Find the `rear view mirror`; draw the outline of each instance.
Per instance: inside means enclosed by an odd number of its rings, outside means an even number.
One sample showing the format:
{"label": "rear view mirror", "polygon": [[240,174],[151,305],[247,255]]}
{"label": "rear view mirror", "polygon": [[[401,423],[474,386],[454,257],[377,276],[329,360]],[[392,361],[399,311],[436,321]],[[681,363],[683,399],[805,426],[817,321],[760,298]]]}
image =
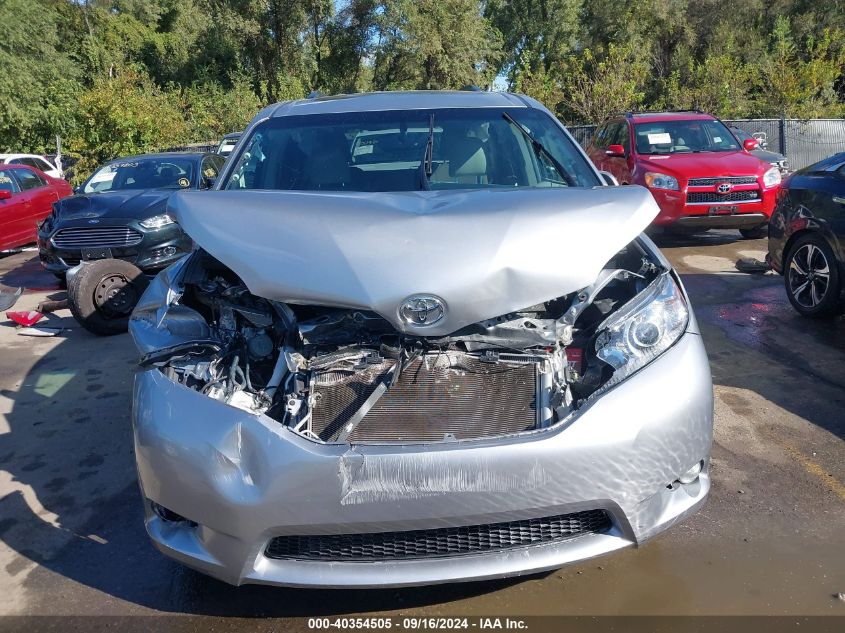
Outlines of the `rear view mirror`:
{"label": "rear view mirror", "polygon": [[618,144],[609,145],[605,152],[608,157],[618,157],[625,158],[625,150],[623,146]]}
{"label": "rear view mirror", "polygon": [[0,189],[0,200],[6,200],[11,198],[12,196],[12,192],[8,190],[2,189]]}
{"label": "rear view mirror", "polygon": [[753,151],[759,147],[759,143],[756,139],[750,138],[743,141],[743,146],[746,151]]}

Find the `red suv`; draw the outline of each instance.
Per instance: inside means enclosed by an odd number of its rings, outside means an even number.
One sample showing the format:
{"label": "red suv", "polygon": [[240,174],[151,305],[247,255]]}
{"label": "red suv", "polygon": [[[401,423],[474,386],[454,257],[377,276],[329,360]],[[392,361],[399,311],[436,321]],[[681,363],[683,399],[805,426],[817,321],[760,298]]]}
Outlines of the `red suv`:
{"label": "red suv", "polygon": [[650,189],[661,210],[653,224],[675,232],[692,233],[713,228],[738,228],[745,238],[764,238],[781,180],[779,169],[749,153],[757,147],[756,140],[739,141],[724,124],[713,116],[696,111],[676,112],[630,113],[612,118],[599,127],[587,148],[587,153],[599,169],[609,172],[622,184],[640,184]]}

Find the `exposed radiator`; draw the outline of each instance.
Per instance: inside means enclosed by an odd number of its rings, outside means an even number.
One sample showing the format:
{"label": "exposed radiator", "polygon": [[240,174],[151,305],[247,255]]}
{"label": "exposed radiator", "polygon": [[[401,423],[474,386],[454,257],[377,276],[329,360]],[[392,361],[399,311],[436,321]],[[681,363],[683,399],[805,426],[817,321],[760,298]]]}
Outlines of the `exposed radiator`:
{"label": "exposed radiator", "polygon": [[[537,425],[537,364],[488,363],[466,354],[450,352],[415,359],[402,371],[397,382],[382,395],[349,435],[349,442],[427,442],[495,436],[529,430]],[[314,407],[311,428],[323,441],[337,441],[345,426],[371,395],[395,364],[394,360],[387,360],[352,373],[328,371],[316,375],[317,402]]]}

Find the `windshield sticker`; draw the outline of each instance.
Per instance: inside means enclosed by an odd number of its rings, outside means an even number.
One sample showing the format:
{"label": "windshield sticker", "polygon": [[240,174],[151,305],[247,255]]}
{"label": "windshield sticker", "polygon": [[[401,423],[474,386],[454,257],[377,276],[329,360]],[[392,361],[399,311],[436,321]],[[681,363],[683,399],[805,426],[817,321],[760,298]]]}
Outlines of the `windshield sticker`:
{"label": "windshield sticker", "polygon": [[206,178],[214,178],[216,175],[215,169],[211,168],[206,168],[203,173]]}
{"label": "windshield sticker", "polygon": [[112,181],[115,177],[115,172],[106,172],[104,173],[99,173],[94,175],[91,179],[91,184],[102,182]]}
{"label": "windshield sticker", "polygon": [[718,143],[722,142],[722,138],[718,136],[714,136],[713,139],[714,142]]}
{"label": "windshield sticker", "polygon": [[5,184],[9,184],[12,182],[11,178],[6,176],[0,175],[0,183]]}
{"label": "windshield sticker", "polygon": [[648,133],[647,135],[649,144],[672,144],[671,136],[669,133]]}
{"label": "windshield sticker", "polygon": [[141,164],[138,162],[126,162],[122,163],[119,163],[111,165],[112,168],[134,168],[139,166]]}
{"label": "windshield sticker", "polygon": [[374,145],[370,144],[368,145],[360,145],[354,149],[354,155],[356,156],[366,154],[372,154],[373,152]]}
{"label": "windshield sticker", "polygon": [[190,181],[186,178],[183,177],[178,180],[179,187],[180,186],[184,188],[188,187],[190,185]]}

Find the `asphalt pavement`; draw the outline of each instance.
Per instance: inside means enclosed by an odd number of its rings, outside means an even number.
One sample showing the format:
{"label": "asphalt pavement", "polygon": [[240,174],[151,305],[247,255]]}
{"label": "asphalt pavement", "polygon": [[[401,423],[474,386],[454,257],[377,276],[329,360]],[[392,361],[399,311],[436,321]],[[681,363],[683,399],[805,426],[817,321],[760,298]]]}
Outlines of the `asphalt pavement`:
{"label": "asphalt pavement", "polygon": [[[239,615],[239,632],[259,627],[259,616],[371,614],[413,615],[646,614],[699,615],[845,615],[845,552],[845,318],[817,322],[799,317],[787,302],[781,278],[773,274],[743,274],[733,267],[740,256],[763,257],[765,240],[743,241],[734,231],[719,231],[696,237],[658,240],[681,273],[699,320],[711,362],[716,394],[716,424],[712,463],[713,489],[707,505],[697,515],[645,545],[549,573],[511,580],[395,590],[331,591],[229,586],[177,565],[154,550],[145,536],[133,458],[130,426],[131,388],[136,357],[129,335],[98,339],[78,327],[66,309],[47,317],[45,326],[68,328],[53,338],[24,337],[0,314],[0,615],[204,615],[223,626]],[[63,296],[55,278],[41,271],[34,251],[0,257],[0,284],[28,288],[14,309],[33,309],[43,298]]]}

